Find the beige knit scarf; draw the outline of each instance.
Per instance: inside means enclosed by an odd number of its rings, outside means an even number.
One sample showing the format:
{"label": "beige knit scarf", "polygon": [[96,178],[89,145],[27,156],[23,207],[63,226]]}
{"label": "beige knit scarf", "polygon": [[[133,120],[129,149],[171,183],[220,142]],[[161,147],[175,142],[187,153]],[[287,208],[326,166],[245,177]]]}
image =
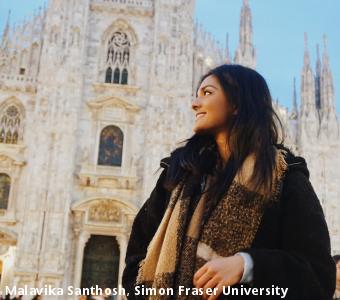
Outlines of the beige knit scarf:
{"label": "beige knit scarf", "polygon": [[[193,274],[210,259],[230,256],[243,249],[250,247],[257,231],[265,208],[265,203],[278,200],[281,192],[284,175],[287,169],[287,164],[285,160],[286,150],[275,148],[276,154],[276,166],[273,177],[274,181],[274,187],[269,197],[259,193],[255,193],[249,189],[251,176],[253,171],[255,160],[253,155],[248,156],[236,174],[226,194],[213,209],[208,219],[202,224],[209,202],[203,193],[186,228],[185,224],[191,196],[183,197],[183,192],[185,185],[184,178],[172,191],[167,209],[157,230],[147,249],[146,257],[140,262],[136,285],[142,285],[146,287],[163,288],[173,288],[174,296],[157,294],[144,298],[151,299],[198,299],[198,296],[177,296],[178,286],[192,287]],[[207,185],[211,184],[212,178],[208,176]]]}

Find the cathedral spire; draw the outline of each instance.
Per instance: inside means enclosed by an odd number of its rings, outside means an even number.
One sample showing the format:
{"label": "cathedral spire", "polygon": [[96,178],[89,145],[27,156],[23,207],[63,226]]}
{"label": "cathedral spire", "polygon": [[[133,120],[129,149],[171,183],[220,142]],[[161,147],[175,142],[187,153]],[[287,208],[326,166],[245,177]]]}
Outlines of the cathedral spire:
{"label": "cathedral spire", "polygon": [[291,117],[292,119],[296,119],[298,115],[297,104],[297,100],[296,83],[296,79],[294,76],[293,83],[293,99],[292,108]]}
{"label": "cathedral spire", "polygon": [[315,87],[315,79],[310,63],[309,51],[308,46],[308,41],[307,32],[304,35],[304,59],[303,66],[301,74],[301,91],[300,118],[299,141],[302,146],[304,142],[309,143],[316,140],[318,135],[319,125],[319,116],[316,108]]}
{"label": "cathedral spire", "polygon": [[317,44],[316,47],[317,58],[316,63],[316,67],[315,84],[316,102],[316,106],[319,111],[320,107],[320,91],[321,69],[321,65],[319,49],[319,44]]}
{"label": "cathedral spire", "polygon": [[308,37],[306,31],[304,34],[304,66],[307,67],[309,66],[310,62],[309,52],[308,47]]}
{"label": "cathedral spire", "polygon": [[256,65],[255,50],[252,41],[253,34],[252,23],[252,17],[251,10],[249,4],[249,0],[243,0],[243,5],[241,11],[240,21],[239,44],[235,54],[235,63],[244,65],[255,69]]}
{"label": "cathedral spire", "polygon": [[9,37],[10,24],[10,20],[11,10],[8,11],[7,21],[2,35],[1,48],[4,49],[8,47]]}
{"label": "cathedral spire", "polygon": [[327,38],[324,34],[323,39],[324,47],[322,61],[321,82],[321,109],[324,110],[328,110],[332,109],[335,105],[334,100],[334,90],[332,73],[330,68],[328,52],[327,45]]}
{"label": "cathedral spire", "polygon": [[322,66],[320,82],[320,92],[321,120],[321,124],[320,133],[322,137],[333,140],[340,138],[339,125],[335,105],[335,98],[333,80],[332,74],[330,66],[327,45],[327,38],[325,34],[323,37],[324,46],[322,60]]}
{"label": "cathedral spire", "polygon": [[323,63],[324,65],[329,67],[329,59],[328,52],[327,41],[327,37],[324,33],[323,38],[323,43],[324,47],[323,56]]}
{"label": "cathedral spire", "polygon": [[231,63],[231,58],[229,48],[229,35],[227,32],[226,37],[226,48],[225,52],[226,56],[226,63],[229,64]]}
{"label": "cathedral spire", "polygon": [[321,75],[321,62],[320,57],[319,44],[317,44],[316,47],[317,58],[316,63],[316,75],[319,76]]}
{"label": "cathedral spire", "polygon": [[308,45],[308,37],[306,31],[304,34],[304,62],[301,77],[301,113],[305,115],[309,115],[311,111],[315,109],[315,86],[314,77],[310,63],[310,59]]}

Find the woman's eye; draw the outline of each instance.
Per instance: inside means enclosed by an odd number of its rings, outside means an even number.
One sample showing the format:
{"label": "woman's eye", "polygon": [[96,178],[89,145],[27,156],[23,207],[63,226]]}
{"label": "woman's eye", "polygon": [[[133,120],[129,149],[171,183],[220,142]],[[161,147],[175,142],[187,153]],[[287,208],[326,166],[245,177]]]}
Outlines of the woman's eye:
{"label": "woman's eye", "polygon": [[204,91],[204,96],[211,94],[211,92],[209,91]]}

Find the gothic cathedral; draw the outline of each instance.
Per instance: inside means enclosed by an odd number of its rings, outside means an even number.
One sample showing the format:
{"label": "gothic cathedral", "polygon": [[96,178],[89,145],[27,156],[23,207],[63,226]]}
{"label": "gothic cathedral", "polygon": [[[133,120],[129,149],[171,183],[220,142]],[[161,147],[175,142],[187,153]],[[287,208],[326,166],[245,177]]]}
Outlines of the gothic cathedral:
{"label": "gothic cathedral", "polygon": [[[1,287],[14,286],[42,287],[47,284],[57,287],[86,287],[93,284],[110,287],[120,284],[129,234],[134,217],[151,192],[157,180],[160,159],[168,155],[180,142],[191,136],[194,117],[191,111],[191,101],[200,76],[210,68],[220,63],[233,62],[256,68],[256,54],[252,39],[252,18],[249,2],[244,0],[240,20],[239,44],[234,57],[200,26],[194,22],[194,0],[50,0],[47,6],[34,13],[32,17],[13,27],[8,21],[3,33],[0,48],[0,259]],[[298,110],[296,89],[293,94],[293,105],[291,111],[274,101],[275,109],[281,117],[287,133],[287,146],[306,158],[311,174],[310,179],[323,206],[331,235],[333,252],[340,253],[340,219],[335,216],[340,207],[340,149],[339,124],[335,108],[334,88],[325,37],[322,58],[318,53],[315,71],[312,70],[306,36],[301,82],[301,104]]]}

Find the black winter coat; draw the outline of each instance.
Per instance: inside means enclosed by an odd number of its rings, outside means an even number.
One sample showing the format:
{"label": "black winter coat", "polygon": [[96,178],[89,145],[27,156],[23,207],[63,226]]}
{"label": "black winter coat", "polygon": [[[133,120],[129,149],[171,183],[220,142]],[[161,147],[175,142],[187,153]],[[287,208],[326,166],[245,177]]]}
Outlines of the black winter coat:
{"label": "black winter coat", "polygon": [[[269,288],[273,285],[288,289],[287,296],[283,299],[296,300],[328,300],[332,298],[335,289],[336,273],[336,266],[331,256],[329,232],[320,202],[309,180],[309,173],[305,159],[300,156],[296,156],[291,153],[287,156],[288,170],[284,180],[280,202],[267,208],[263,216],[261,223],[251,247],[243,251],[250,254],[254,263],[252,288]],[[160,165],[164,168],[151,194],[138,213],[134,221],[127,249],[125,261],[126,265],[123,273],[122,284],[129,294],[128,299],[142,299],[134,295],[134,284],[138,270],[138,264],[145,256],[148,245],[156,231],[166,209],[170,194],[162,185],[166,175],[166,170],[170,163],[170,156],[161,160]],[[219,299],[281,299],[280,296],[232,296],[220,295]],[[242,284],[243,287],[251,287],[247,284]],[[239,283],[232,287],[240,287]]]}

